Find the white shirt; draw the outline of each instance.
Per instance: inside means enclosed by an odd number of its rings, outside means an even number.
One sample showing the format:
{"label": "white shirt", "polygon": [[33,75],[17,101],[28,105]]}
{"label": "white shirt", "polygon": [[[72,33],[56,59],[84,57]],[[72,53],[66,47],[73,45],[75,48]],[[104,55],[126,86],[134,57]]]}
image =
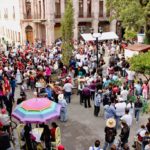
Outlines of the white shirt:
{"label": "white shirt", "polygon": [[10,119],[8,115],[6,114],[0,114],[0,120],[3,125],[9,125],[10,121]]}
{"label": "white shirt", "polygon": [[125,113],[126,103],[124,102],[120,102],[116,104],[115,105],[116,111],[116,115],[119,116],[123,116]]}
{"label": "white shirt", "polygon": [[93,148],[93,146],[92,146],[88,148],[90,149],[88,150],[102,150],[104,149],[96,148],[94,145],[94,149]]}
{"label": "white shirt", "polygon": [[65,91],[66,92],[72,92],[73,85],[70,83],[66,83],[63,88]]}
{"label": "white shirt", "polygon": [[134,80],[135,72],[133,71],[128,70],[127,72],[128,76],[128,80]]}
{"label": "white shirt", "polygon": [[121,120],[125,120],[128,126],[131,127],[132,123],[132,116],[130,114],[126,114],[122,116],[121,119]]}
{"label": "white shirt", "polygon": [[122,92],[121,90],[121,95],[124,101],[127,101],[128,91],[127,90],[123,90]]}
{"label": "white shirt", "polygon": [[129,108],[129,112],[132,116],[134,112],[134,104],[133,102],[131,107],[131,103],[128,103],[127,106],[128,110]]}

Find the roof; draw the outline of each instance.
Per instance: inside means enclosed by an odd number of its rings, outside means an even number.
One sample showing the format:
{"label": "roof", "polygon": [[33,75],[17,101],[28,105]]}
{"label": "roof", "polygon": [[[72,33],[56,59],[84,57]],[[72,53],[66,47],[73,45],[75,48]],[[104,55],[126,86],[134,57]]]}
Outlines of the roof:
{"label": "roof", "polygon": [[128,49],[134,51],[142,52],[150,50],[150,45],[142,44],[133,44],[135,45],[130,45],[125,48],[126,49]]}
{"label": "roof", "polygon": [[87,33],[81,34],[81,35],[85,41],[92,41],[96,40],[96,38],[97,36],[99,41],[106,40],[112,40],[116,39],[117,40],[118,38],[117,34],[113,32],[105,32],[101,34],[99,33],[93,33],[93,36],[91,33]]}

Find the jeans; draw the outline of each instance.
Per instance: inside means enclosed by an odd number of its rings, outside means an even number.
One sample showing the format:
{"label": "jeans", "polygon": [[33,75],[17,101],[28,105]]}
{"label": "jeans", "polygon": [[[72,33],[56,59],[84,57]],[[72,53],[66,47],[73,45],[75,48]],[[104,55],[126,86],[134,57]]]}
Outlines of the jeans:
{"label": "jeans", "polygon": [[103,150],[107,150],[107,146],[108,148],[109,149],[110,149],[113,143],[114,142],[110,143],[109,143],[105,141],[103,148]]}
{"label": "jeans", "polygon": [[87,108],[87,104],[88,102],[88,107],[91,107],[90,100],[90,96],[83,96],[83,99],[85,108]]}
{"label": "jeans", "polygon": [[65,92],[64,96],[68,104],[69,103],[71,102],[71,92]]}
{"label": "jeans", "polygon": [[14,98],[15,91],[15,87],[12,87],[12,95]]}
{"label": "jeans", "polygon": [[95,91],[91,91],[91,100],[94,100],[95,95]]}
{"label": "jeans", "polygon": [[100,106],[94,106],[94,116],[98,116],[98,115],[100,111]]}
{"label": "jeans", "polygon": [[140,112],[140,108],[135,108],[135,116],[137,123],[139,120]]}
{"label": "jeans", "polygon": [[83,102],[82,93],[82,91],[78,91],[78,92],[80,96],[80,104],[84,103]]}
{"label": "jeans", "polygon": [[61,109],[60,116],[60,120],[63,122],[67,121],[67,108],[66,107],[62,107]]}
{"label": "jeans", "polygon": [[120,120],[121,116],[116,116],[116,129],[120,128],[119,127]]}

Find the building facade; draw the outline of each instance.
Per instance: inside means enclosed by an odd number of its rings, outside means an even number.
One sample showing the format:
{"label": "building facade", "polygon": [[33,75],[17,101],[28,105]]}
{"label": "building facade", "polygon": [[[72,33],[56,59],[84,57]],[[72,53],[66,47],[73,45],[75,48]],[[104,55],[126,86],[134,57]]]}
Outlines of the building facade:
{"label": "building facade", "polygon": [[[62,36],[60,31],[61,27],[61,19],[65,13],[66,0],[4,0],[6,1],[0,0],[0,37],[9,41],[13,41],[15,42],[19,41],[23,44],[28,40],[31,44],[35,40],[39,40],[48,45],[55,41],[58,38]],[[108,20],[108,16],[106,10],[106,0],[73,0],[74,14],[74,39],[78,39],[80,32],[81,27],[84,32],[90,32],[91,26],[94,30],[94,32],[98,32],[98,27],[101,26],[104,32],[107,31],[116,31],[116,22],[114,21],[110,23]]]}

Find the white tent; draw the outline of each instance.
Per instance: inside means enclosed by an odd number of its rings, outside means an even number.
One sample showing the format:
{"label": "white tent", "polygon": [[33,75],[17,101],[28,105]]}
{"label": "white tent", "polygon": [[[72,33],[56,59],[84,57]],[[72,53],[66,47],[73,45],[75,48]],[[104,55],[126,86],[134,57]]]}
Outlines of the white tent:
{"label": "white tent", "polygon": [[116,33],[112,32],[105,32],[101,34],[99,33],[94,33],[93,35],[89,33],[81,34],[81,35],[85,41],[92,41],[96,40],[96,38],[97,36],[99,41],[108,40],[117,40],[119,38]]}

